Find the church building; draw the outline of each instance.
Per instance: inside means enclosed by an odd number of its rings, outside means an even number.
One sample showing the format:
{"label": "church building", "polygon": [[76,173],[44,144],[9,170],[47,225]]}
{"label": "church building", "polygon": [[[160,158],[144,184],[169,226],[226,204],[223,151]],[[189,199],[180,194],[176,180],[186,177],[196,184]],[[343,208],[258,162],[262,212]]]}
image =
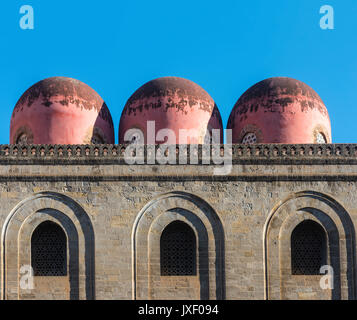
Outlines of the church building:
{"label": "church building", "polygon": [[[357,144],[332,144],[330,120],[326,106],[316,92],[302,81],[281,77],[266,79],[249,88],[237,101],[224,128],[218,106],[207,92],[192,81],[176,77],[164,77],[147,82],[128,99],[120,119],[117,145],[110,110],[101,97],[89,86],[77,80],[63,77],[54,77],[37,82],[21,96],[13,110],[10,126],[10,144],[0,146],[1,299],[95,299],[126,300],[139,299],[221,300],[356,299],[356,242],[355,227],[357,223]],[[182,132],[186,134],[186,143],[182,143]]]}

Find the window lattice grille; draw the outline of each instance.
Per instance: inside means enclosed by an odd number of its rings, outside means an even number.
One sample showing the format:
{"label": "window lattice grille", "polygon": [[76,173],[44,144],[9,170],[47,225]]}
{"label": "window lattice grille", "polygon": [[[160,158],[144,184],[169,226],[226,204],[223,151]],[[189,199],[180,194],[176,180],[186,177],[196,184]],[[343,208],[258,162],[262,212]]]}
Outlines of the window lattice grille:
{"label": "window lattice grille", "polygon": [[326,264],[326,238],[323,229],[316,222],[309,220],[311,221],[305,221],[299,224],[294,230],[291,237],[291,252],[292,274],[297,275],[318,275],[321,266]]}
{"label": "window lattice grille", "polygon": [[255,133],[249,132],[251,133],[248,133],[244,136],[242,140],[242,144],[253,144],[257,142],[257,138]]}
{"label": "window lattice grille", "polygon": [[31,256],[32,266],[35,276],[65,276],[67,273],[67,259],[66,236],[63,230],[55,223],[48,221],[39,225],[33,233],[31,241]]}
{"label": "window lattice grille", "polygon": [[160,244],[160,256],[161,276],[167,276],[196,275],[196,238],[192,229],[186,224],[180,221],[176,221],[167,226],[161,235]]}
{"label": "window lattice grille", "polygon": [[326,139],[324,135],[320,132],[318,132],[316,136],[316,143],[321,144],[322,144],[326,143]]}
{"label": "window lattice grille", "polygon": [[24,133],[22,134],[17,138],[16,143],[17,144],[28,144],[28,138],[27,134]]}

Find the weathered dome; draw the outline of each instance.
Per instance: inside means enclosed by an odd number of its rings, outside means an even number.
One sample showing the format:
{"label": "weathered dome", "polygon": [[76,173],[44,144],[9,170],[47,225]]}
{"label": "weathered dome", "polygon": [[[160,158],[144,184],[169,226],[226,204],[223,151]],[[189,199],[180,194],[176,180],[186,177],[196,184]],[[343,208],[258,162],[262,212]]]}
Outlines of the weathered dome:
{"label": "weathered dome", "polygon": [[69,144],[114,143],[114,131],[113,122],[109,111],[105,103],[102,99],[94,90],[84,83],[74,79],[63,77],[54,77],[40,81],[27,90],[20,98],[15,107],[11,118],[10,133],[10,143],[47,144]]}
{"label": "weathered dome", "polygon": [[304,83],[298,80],[284,77],[277,77],[264,80],[256,84],[247,90],[239,99],[235,105],[230,115],[228,122],[227,129],[232,129],[232,143],[285,143],[290,144],[327,143],[331,143],[331,129],[329,116],[326,108],[320,97],[314,90]]}
{"label": "weathered dome", "polygon": [[[186,79],[175,77],[163,77],[148,82],[138,89],[128,100],[123,110],[120,121],[119,130],[119,143],[128,143],[128,141],[124,141],[124,135],[130,129],[140,129],[143,133],[144,143],[161,143],[166,142],[174,144],[179,144],[179,134],[181,129],[192,130],[186,143],[200,144],[204,142],[207,130],[211,133],[212,129],[220,129],[220,140],[217,142],[223,142],[223,129],[221,117],[218,109],[215,103],[208,93],[198,85],[191,81]],[[147,128],[148,121],[155,121],[155,137],[152,137],[155,141],[148,139],[147,132]],[[175,135],[166,138],[156,134],[162,129],[171,129]]]}

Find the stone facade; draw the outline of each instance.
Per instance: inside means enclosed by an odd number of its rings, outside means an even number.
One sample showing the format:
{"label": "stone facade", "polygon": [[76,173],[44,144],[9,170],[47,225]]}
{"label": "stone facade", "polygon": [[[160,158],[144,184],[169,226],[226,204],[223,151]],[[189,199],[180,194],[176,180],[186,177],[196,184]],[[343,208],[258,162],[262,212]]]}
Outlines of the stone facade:
{"label": "stone facade", "polygon": [[[222,166],[205,159],[200,146],[192,146],[186,155],[197,154],[198,164],[161,164],[158,158],[154,164],[128,164],[123,160],[127,146],[121,145],[35,145],[0,145],[0,175],[1,285],[2,299],[356,299],[356,248],[355,229],[357,222],[357,145],[292,145],[265,145],[233,145],[223,156],[232,158],[232,169],[228,174],[216,175],[214,169]],[[34,289],[23,289],[20,283],[22,275],[20,268],[24,265],[31,265],[31,236],[36,227],[47,220],[55,222],[63,228],[67,238],[67,253],[68,275],[55,277],[34,276]],[[334,269],[333,290],[320,288],[321,275],[293,275],[291,271],[291,256],[290,239],[292,231],[300,222],[307,219],[317,222],[325,230],[327,241],[327,261]],[[177,220],[187,223],[194,231],[197,241],[197,274],[190,276],[160,276],[160,236],[167,225]],[[148,157],[146,148],[142,159]]]}

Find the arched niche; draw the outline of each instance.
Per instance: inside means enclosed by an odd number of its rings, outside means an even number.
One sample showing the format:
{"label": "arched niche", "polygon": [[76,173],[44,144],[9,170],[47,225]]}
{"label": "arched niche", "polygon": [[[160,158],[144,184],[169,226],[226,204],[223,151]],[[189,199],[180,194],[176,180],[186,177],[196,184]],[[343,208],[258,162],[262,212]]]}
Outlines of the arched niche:
{"label": "arched niche", "polygon": [[[140,211],[135,221],[132,232],[133,254],[133,299],[154,299],[166,297],[168,299],[172,298],[183,299],[175,294],[174,286],[177,280],[182,280],[183,286],[196,289],[191,296],[192,299],[225,299],[224,260],[224,236],[223,227],[218,216],[211,206],[197,196],[183,192],[171,192],[162,195],[151,201]],[[197,252],[198,272],[196,278],[184,279],[163,279],[160,273],[160,238],[162,233],[168,225],[175,221],[181,221],[189,225],[195,233],[197,241]]]}
{"label": "arched niche", "polygon": [[[355,267],[355,232],[353,223],[348,213],[338,202],[328,195],[312,191],[303,191],[292,194],[283,201],[279,202],[271,212],[265,225],[264,232],[265,295],[266,299],[354,299],[356,286]],[[327,247],[327,263],[334,269],[333,290],[320,288],[320,281],[323,274],[316,276],[301,276],[293,275],[291,269],[291,249],[290,245],[291,235],[295,227],[305,220],[311,220],[319,224],[326,231]]]}
{"label": "arched niche", "polygon": [[[41,298],[46,298],[46,287],[40,288],[36,288],[33,292],[21,289],[20,284],[21,275],[20,268],[24,265],[31,265],[31,236],[36,227],[45,221],[51,221],[61,226],[65,232],[68,239],[68,279],[69,283],[68,294],[68,298],[73,299],[95,299],[95,281],[94,256],[95,244],[93,227],[89,217],[80,205],[70,198],[64,195],[53,192],[40,192],[22,201],[10,212],[3,226],[2,233],[2,259],[1,263],[2,277],[2,299],[19,299],[28,295],[29,298],[41,296]],[[56,298],[50,294],[47,298]],[[42,293],[35,290],[43,290]]]}

